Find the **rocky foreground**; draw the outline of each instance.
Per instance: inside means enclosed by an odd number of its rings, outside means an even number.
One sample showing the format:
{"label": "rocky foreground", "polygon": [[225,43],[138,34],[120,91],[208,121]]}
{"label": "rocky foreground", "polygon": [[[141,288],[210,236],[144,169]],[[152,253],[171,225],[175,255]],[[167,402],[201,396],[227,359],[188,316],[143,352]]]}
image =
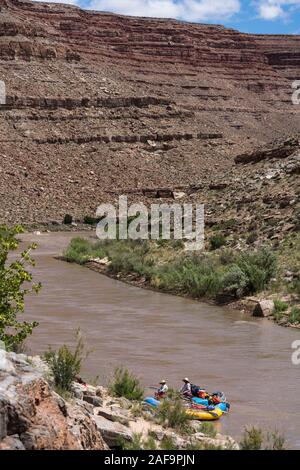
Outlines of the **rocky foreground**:
{"label": "rocky foreground", "polygon": [[233,438],[218,434],[212,438],[199,431],[200,423],[196,421],[191,422],[194,433],[185,435],[157,424],[151,419],[151,415],[144,410],[137,403],[133,403],[123,398],[116,398],[109,396],[108,390],[100,386],[96,387],[73,384],[74,397],[66,400],[54,391],[49,368],[39,357],[30,357],[23,354],[8,353],[0,349],[0,450],[64,450],[68,449],[85,450],[106,450],[124,447],[124,444],[130,444],[139,435],[141,442],[151,436],[156,448],[160,448],[162,442],[167,439],[174,443],[174,448],[180,449],[189,448],[193,446],[208,448],[239,449]]}

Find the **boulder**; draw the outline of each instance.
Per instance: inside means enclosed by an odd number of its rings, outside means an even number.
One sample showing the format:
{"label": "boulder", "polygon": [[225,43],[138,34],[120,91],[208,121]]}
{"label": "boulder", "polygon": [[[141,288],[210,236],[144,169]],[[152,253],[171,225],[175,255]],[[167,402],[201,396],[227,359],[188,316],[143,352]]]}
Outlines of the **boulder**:
{"label": "boulder", "polygon": [[192,441],[197,442],[203,444],[203,446],[213,446],[219,448],[223,450],[239,450],[239,446],[234,439],[229,436],[224,436],[220,434],[218,434],[214,437],[210,437],[202,433],[197,433],[192,437]]}
{"label": "boulder", "polygon": [[274,301],[272,300],[260,300],[255,306],[253,312],[253,316],[260,317],[266,317],[271,316],[274,312]]}
{"label": "boulder", "polygon": [[103,404],[103,400],[100,398],[94,395],[85,395],[84,393],[83,397],[83,401],[84,401],[94,406],[95,407],[101,407]]}
{"label": "boulder", "polygon": [[88,261],[104,266],[108,266],[112,263],[111,262],[108,257],[103,257],[105,258],[92,258]]}
{"label": "boulder", "polygon": [[77,399],[82,400],[83,398],[83,390],[81,385],[74,382],[72,384],[72,392]]}
{"label": "boulder", "polygon": [[77,450],[108,449],[90,413],[83,408],[73,403],[68,403],[59,395],[53,391],[43,376],[40,361],[36,361],[37,368],[33,367],[32,361],[26,356],[0,350],[0,365],[1,369],[0,378],[0,449],[19,449],[24,448],[30,450],[61,450],[70,449]]}
{"label": "boulder", "polygon": [[128,416],[125,416],[123,412],[126,412],[127,410],[118,409],[114,407],[110,407],[112,408],[101,408],[97,410],[97,415],[101,416],[109,420],[114,422],[118,422],[124,425],[128,425],[129,421]]}
{"label": "boulder", "polygon": [[107,419],[102,416],[94,416],[94,418],[97,428],[101,435],[104,440],[109,447],[114,447],[119,445],[120,441],[123,440],[131,442],[132,440],[132,433],[130,429],[124,425],[118,422],[114,422]]}
{"label": "boulder", "polygon": [[186,195],[186,193],[182,191],[174,191],[173,194],[173,198],[176,200],[184,198]]}
{"label": "boulder", "polygon": [[11,435],[13,436],[8,436],[1,441],[0,442],[0,450],[25,450],[24,444],[20,440],[18,435]]}
{"label": "boulder", "polygon": [[96,392],[95,392],[98,397],[103,398],[101,399],[107,398],[108,392],[106,388],[102,386],[97,386],[96,388]]}

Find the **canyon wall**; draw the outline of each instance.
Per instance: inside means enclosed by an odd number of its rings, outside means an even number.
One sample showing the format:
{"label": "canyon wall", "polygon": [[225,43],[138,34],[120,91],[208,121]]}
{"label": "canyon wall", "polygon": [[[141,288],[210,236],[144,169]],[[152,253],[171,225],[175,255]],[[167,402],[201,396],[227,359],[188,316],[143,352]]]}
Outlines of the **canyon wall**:
{"label": "canyon wall", "polygon": [[270,36],[245,34],[216,25],[193,24],[170,20],[134,18],[105,13],[88,12],[69,5],[11,0],[0,0],[0,79],[6,82],[7,94],[6,105],[0,108],[0,220],[26,222],[60,220],[67,211],[79,218],[94,214],[97,204],[112,199],[112,194],[135,189],[196,185],[231,168],[235,157],[275,138],[300,131],[299,108],[291,103],[292,81],[300,77],[300,36]]}

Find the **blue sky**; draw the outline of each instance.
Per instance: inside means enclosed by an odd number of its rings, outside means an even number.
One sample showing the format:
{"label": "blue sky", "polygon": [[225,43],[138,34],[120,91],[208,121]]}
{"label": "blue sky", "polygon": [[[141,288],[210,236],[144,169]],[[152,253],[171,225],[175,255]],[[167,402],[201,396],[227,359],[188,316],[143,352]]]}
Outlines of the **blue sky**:
{"label": "blue sky", "polygon": [[175,18],[188,21],[224,24],[225,26],[234,28],[244,32],[272,34],[300,34],[300,0],[252,0],[248,1],[244,0],[60,0],[63,2],[77,5],[87,9],[92,9],[102,11],[109,11],[124,14],[139,16],[162,17]]}

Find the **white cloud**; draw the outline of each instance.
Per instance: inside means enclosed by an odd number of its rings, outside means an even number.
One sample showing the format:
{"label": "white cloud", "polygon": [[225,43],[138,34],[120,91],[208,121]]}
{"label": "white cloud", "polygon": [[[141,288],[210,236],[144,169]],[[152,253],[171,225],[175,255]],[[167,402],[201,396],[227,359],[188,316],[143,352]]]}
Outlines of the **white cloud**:
{"label": "white cloud", "polygon": [[240,0],[152,0],[91,0],[88,8],[101,11],[106,11],[135,16],[174,18],[190,21],[224,21],[240,11]]}
{"label": "white cloud", "polygon": [[271,5],[266,3],[262,3],[264,4],[259,5],[259,15],[262,19],[269,20],[273,20],[278,18],[284,16],[284,12],[280,6],[281,5]]}
{"label": "white cloud", "polygon": [[287,18],[294,9],[300,7],[300,0],[259,0],[256,5],[258,12],[260,18],[266,20],[276,20],[282,18]]}

